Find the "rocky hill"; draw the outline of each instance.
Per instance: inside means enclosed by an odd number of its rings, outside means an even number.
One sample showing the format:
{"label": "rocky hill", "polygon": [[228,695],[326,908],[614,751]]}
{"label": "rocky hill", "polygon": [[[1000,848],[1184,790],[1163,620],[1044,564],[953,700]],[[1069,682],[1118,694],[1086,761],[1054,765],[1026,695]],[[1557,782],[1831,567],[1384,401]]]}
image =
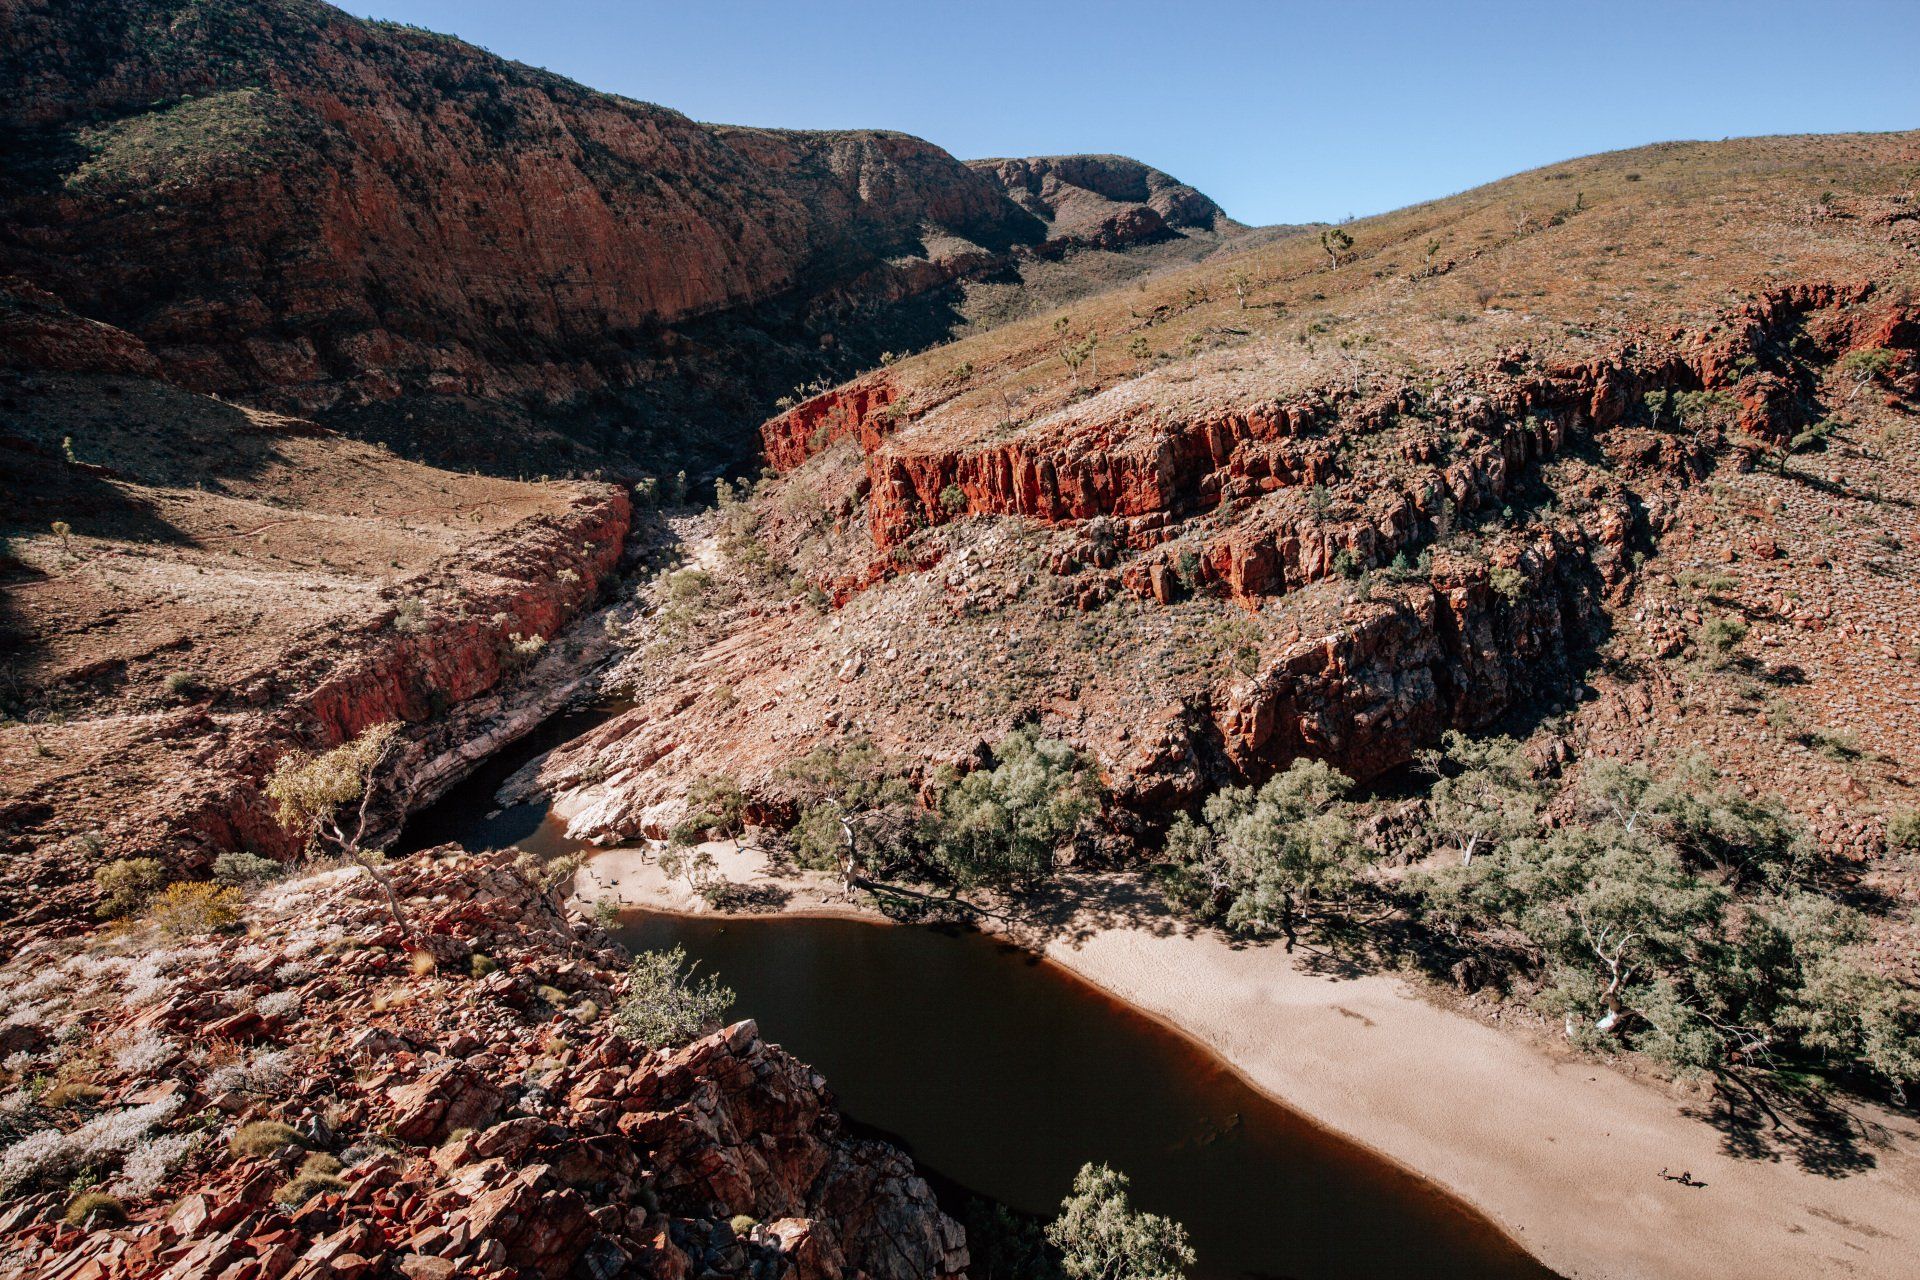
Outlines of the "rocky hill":
{"label": "rocky hill", "polygon": [[[968,1262],[962,1234],[899,1152],[845,1132],[823,1080],[741,1022],[680,1048],[634,1042],[614,1027],[624,959],[593,925],[561,916],[532,872],[506,855],[481,860],[448,848],[415,856],[394,878],[413,929],[398,926],[370,877],[355,868],[324,871],[265,889],[244,905],[248,938],[221,944],[141,928],[110,939],[33,942],[0,979],[10,1012],[2,1032],[10,1067],[58,1075],[57,1086],[0,1101],[0,1247],[9,1277],[169,1277],[190,1280],[242,1275],[309,1278],[396,1275],[422,1280],[704,1275],[919,1280],[961,1275]],[[110,1187],[73,1214],[60,1184],[80,1172]]]}
{"label": "rocky hill", "polygon": [[[1299,757],[1326,759],[1362,781],[1394,774],[1450,728],[1529,735],[1545,759],[1607,754],[1665,764],[1697,752],[1756,793],[1783,795],[1862,890],[1911,904],[1919,891],[1887,832],[1915,803],[1913,719],[1897,709],[1920,694],[1909,624],[1920,602],[1907,587],[1920,483],[1911,459],[1920,321],[1915,299],[1917,137],[1906,134],[1664,146],[1570,162],[1429,205],[1223,257],[971,338],[829,391],[768,422],[762,432],[778,478],[725,520],[695,643],[672,632],[685,607],[662,613],[663,635],[627,668],[638,706],[546,765],[545,781],[583,834],[664,830],[691,779],[738,778],[775,814],[791,802],[782,766],[820,743],[858,738],[922,771],[979,760],[984,746],[1023,722],[1093,752],[1127,822],[1147,831],[1225,782],[1259,782]],[[1907,929],[1895,910],[1882,917],[1890,957]]]}
{"label": "rocky hill", "polygon": [[[9,0],[0,11],[0,80],[15,88],[0,107],[0,270],[25,276],[86,317],[126,329],[148,343],[164,374],[178,384],[324,420],[412,455],[520,474],[602,465],[663,467],[736,457],[778,394],[822,375],[833,381],[953,330],[957,279],[1017,276],[1014,251],[1046,247],[1054,214],[920,139],[878,131],[815,133],[705,126],[665,108],[600,93],[437,34],[353,18],[316,0],[143,0],[103,7]],[[1127,178],[1097,183],[1112,211],[1098,234],[1070,216],[1052,258],[1085,241],[1111,253],[1187,223],[1209,203],[1139,165],[1101,158],[1094,169]]]}
{"label": "rocky hill", "polygon": [[0,781],[0,922],[80,928],[98,896],[92,873],[111,858],[156,857],[174,873],[202,874],[218,851],[240,848],[286,856],[299,850],[268,813],[259,787],[274,759],[290,746],[329,747],[371,724],[398,718],[414,728],[414,749],[396,784],[426,800],[472,764],[459,754],[478,737],[506,740],[550,714],[574,689],[592,645],[545,645],[598,603],[627,546],[632,506],[625,490],[600,483],[528,484],[433,470],[299,419],[226,403],[156,378],[161,361],[131,333],[75,316],[50,296],[21,281],[0,281],[0,543],[0,651],[6,655],[0,733],[9,765]]}
{"label": "rocky hill", "polygon": [[[222,854],[272,878],[306,852],[269,809],[262,783],[277,761],[398,721],[403,744],[363,809],[371,841],[583,690],[611,647],[604,629],[576,625],[602,603],[638,531],[625,488],[585,482],[532,484],[436,470],[304,420],[193,392],[161,377],[166,363],[134,333],[78,316],[36,285],[9,277],[0,293],[0,650],[3,654],[0,800],[0,1270],[10,1277],[350,1277],[781,1276],[796,1279],[957,1277],[968,1264],[964,1238],[899,1151],[846,1132],[822,1079],[740,1022],[686,1044],[639,1041],[614,1024],[627,960],[597,927],[556,908],[553,870],[514,856],[473,857],[451,846],[412,856],[381,884],[360,868],[307,869],[251,894],[207,882]],[[107,885],[137,887],[100,922]]]}
{"label": "rocky hill", "polygon": [[1018,205],[1046,223],[1054,240],[1076,239],[1084,243],[1111,247],[1181,231],[1222,232],[1238,228],[1220,207],[1202,193],[1168,174],[1127,157],[1108,155],[1073,155],[1065,156],[973,160],[968,166],[996,179]]}

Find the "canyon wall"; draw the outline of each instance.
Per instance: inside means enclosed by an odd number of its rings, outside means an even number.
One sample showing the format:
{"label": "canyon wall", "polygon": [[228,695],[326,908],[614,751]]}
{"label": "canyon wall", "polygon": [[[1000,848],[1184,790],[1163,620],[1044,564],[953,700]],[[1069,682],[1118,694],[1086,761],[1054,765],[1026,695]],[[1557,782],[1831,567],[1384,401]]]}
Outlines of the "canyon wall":
{"label": "canyon wall", "polygon": [[1210,201],[1153,170],[1113,157],[1082,158],[1080,181],[1123,171],[1134,176],[1093,200],[1106,210],[1099,229],[1073,223],[1049,244],[1051,221],[1011,199],[999,171],[973,168],[919,138],[877,130],[810,132],[703,125],[667,108],[603,93],[432,32],[354,18],[316,0],[135,0],[110,6],[0,0],[0,78],[14,90],[0,106],[0,270],[28,278],[87,317],[125,329],[147,342],[165,377],[190,387],[328,421],[416,456],[529,474],[584,463],[662,465],[676,454],[730,456],[778,394],[821,375],[836,380],[874,363],[881,352],[940,340],[959,320],[943,291],[964,277],[1008,274],[1022,253],[1126,247],[1166,237],[1176,222],[1210,221]]}

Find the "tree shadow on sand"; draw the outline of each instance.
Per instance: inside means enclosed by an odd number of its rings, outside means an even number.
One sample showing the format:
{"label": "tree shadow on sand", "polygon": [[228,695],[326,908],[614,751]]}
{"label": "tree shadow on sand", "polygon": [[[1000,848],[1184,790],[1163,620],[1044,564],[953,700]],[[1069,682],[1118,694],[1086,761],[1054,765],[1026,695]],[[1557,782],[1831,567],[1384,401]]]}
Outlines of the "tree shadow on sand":
{"label": "tree shadow on sand", "polygon": [[1836,1180],[1875,1169],[1880,1161],[1876,1151],[1888,1147],[1893,1136],[1886,1125],[1864,1113],[1850,1099],[1821,1090],[1788,1091],[1770,1083],[1731,1075],[1716,1080],[1713,1100],[1704,1106],[1683,1108],[1683,1114],[1711,1125],[1722,1134],[1721,1151],[1735,1159],[1779,1163],[1789,1161],[1807,1173]]}

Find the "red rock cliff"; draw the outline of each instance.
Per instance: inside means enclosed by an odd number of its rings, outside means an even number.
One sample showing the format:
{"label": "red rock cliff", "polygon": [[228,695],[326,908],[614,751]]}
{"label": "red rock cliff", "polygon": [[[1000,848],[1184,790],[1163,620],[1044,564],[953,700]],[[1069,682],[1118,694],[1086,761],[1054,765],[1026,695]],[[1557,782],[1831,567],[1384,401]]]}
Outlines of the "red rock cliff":
{"label": "red rock cliff", "polygon": [[168,375],[198,390],[265,394],[281,406],[310,411],[413,392],[552,403],[653,378],[657,327],[790,291],[831,287],[910,249],[929,228],[996,252],[1042,233],[993,181],[918,138],[879,132],[804,133],[707,127],[667,109],[600,93],[443,36],[357,19],[313,0],[187,4],[164,0],[76,6],[60,0],[0,0],[0,126],[11,135],[0,212],[0,266],[31,277],[89,317],[118,325],[147,341]]}

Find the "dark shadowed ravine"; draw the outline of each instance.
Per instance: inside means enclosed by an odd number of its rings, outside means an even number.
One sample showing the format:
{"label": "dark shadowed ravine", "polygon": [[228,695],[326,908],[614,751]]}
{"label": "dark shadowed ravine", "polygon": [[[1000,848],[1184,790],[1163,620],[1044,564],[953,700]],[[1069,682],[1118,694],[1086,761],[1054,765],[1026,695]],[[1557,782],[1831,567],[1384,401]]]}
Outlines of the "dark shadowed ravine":
{"label": "dark shadowed ravine", "polygon": [[[1473,1210],[1428,1182],[1261,1095],[1199,1044],[1030,953],[971,930],[801,918],[712,920],[641,912],[628,914],[618,933],[628,948],[679,947],[738,992],[735,1015],[757,1019],[765,1035],[823,1072],[847,1116],[908,1150],[957,1214],[977,1194],[1036,1215],[1052,1211],[1083,1161],[1105,1161],[1132,1176],[1136,1203],[1186,1223],[1199,1257],[1196,1280],[1287,1277],[1293,1280],[1551,1280],[1551,1274]],[[405,847],[452,839],[483,848],[517,842],[545,853],[567,848],[557,823],[534,805],[495,810],[491,792],[517,764],[599,718],[591,712],[559,718],[414,820]],[[1409,1079],[1408,1089],[1444,1087],[1442,1082]]]}

